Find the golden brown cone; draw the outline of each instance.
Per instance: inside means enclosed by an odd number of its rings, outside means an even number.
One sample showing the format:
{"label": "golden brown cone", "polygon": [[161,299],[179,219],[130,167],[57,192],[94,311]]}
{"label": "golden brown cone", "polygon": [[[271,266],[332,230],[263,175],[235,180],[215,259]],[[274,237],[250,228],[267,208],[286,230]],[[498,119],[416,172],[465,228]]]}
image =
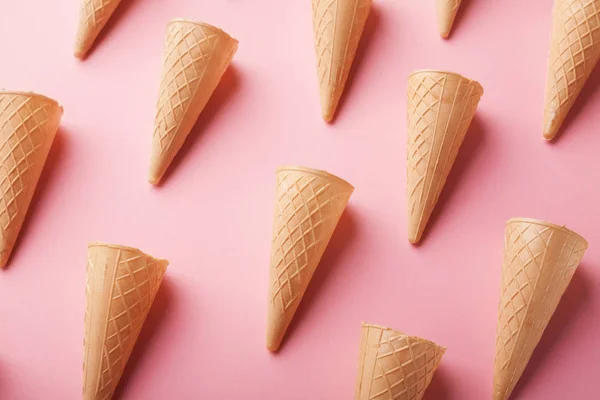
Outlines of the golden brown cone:
{"label": "golden brown cone", "polygon": [[407,171],[408,232],[410,242],[416,243],[420,240],[455,160],[475,112],[480,98],[483,93],[483,88],[479,83],[455,73],[429,70],[422,70],[410,75],[408,81],[408,124]]}
{"label": "golden brown cone", "polygon": [[350,197],[354,189],[351,184],[327,172],[303,167],[281,167],[276,172],[276,198],[274,216],[270,274],[267,332],[267,347],[271,352],[278,349],[297,308]]}
{"label": "golden brown cone", "polygon": [[585,252],[588,245],[586,240],[578,234],[563,227],[535,219],[517,218],[508,221],[505,233],[505,244],[497,334],[494,380],[494,400],[508,399],[530,358]]}
{"label": "golden brown cone", "polygon": [[79,23],[76,38],[74,56],[80,59],[84,58],[93,45],[97,37],[104,27],[122,0],[81,0]]}
{"label": "golden brown cone", "polygon": [[86,303],[83,370],[84,374],[83,387],[83,400],[110,400],[118,383],[159,288],[169,261],[156,259],[137,249],[124,246],[96,242],[88,244],[88,254],[86,278]]}
{"label": "golden brown cone", "polygon": [[363,323],[359,356],[359,362],[355,396],[355,400],[420,400],[424,395],[425,391],[429,385],[446,349],[430,341],[416,337],[410,336],[381,326]]}
{"label": "golden brown cone", "polygon": [[169,23],[167,29],[163,69],[156,114],[149,177],[149,182],[157,185],[187,137],[227,68],[238,47],[238,42],[220,29],[208,24],[184,20],[174,20]]}
{"label": "golden brown cone", "polygon": [[373,0],[312,0],[314,37],[317,60],[317,70],[319,83],[323,119],[328,122],[332,121],[341,96],[343,92],[371,6]]}
{"label": "golden brown cone", "polygon": [[600,58],[600,31],[597,25],[600,18],[600,0],[555,0],[553,11],[553,25],[548,66],[545,101],[543,135],[545,139],[550,140],[556,136],[568,113]]}
{"label": "golden brown cone", "polygon": [[438,29],[442,38],[447,38],[449,35],[459,8],[461,4],[462,0],[436,0],[437,10]]}
{"label": "golden brown cone", "polygon": [[6,265],[17,239],[58,128],[64,110],[56,101],[42,95],[33,93],[0,91],[0,161],[0,186],[2,199],[0,209],[0,269]]}

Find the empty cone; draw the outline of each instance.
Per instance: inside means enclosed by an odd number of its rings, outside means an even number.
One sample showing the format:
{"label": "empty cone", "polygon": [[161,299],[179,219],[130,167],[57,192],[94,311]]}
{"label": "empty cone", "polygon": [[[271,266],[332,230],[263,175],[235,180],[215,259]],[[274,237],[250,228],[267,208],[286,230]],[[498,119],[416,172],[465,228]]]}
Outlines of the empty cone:
{"label": "empty cone", "polygon": [[355,400],[421,400],[429,385],[446,349],[430,341],[420,338],[406,335],[385,327],[363,323],[359,356],[359,363],[355,396]]}
{"label": "empty cone", "polygon": [[74,55],[78,58],[84,58],[93,45],[96,39],[122,0],[81,0],[79,22],[76,39]]}
{"label": "empty cone", "polygon": [[162,78],[159,93],[153,138],[149,182],[157,185],[184,142],[222,77],[238,47],[238,42],[220,29],[208,24],[183,20],[174,20],[168,24],[166,38]]}
{"label": "empty cone", "polygon": [[278,349],[297,308],[326,248],[338,222],[354,189],[349,183],[327,172],[303,167],[284,167],[277,170],[276,200],[274,216],[270,274],[267,333],[267,348],[273,352]]}
{"label": "empty cone", "polygon": [[440,34],[442,38],[447,38],[449,35],[453,25],[456,15],[461,4],[462,0],[436,0],[437,10],[438,27]]}
{"label": "empty cone", "polygon": [[312,0],[313,14],[313,25],[317,63],[317,69],[323,118],[328,122],[333,119],[337,106],[344,89],[371,6],[373,0]]}
{"label": "empty cone", "polygon": [[57,102],[49,98],[35,93],[13,92],[0,91],[0,187],[1,191],[0,220],[0,268],[4,267],[7,263],[20,231],[59,125],[63,110]]}
{"label": "empty cone", "polygon": [[494,400],[504,400],[508,399],[530,358],[585,252],[588,245],[586,240],[578,234],[563,227],[542,221],[531,219],[520,218],[509,220],[506,227],[504,256],[497,333],[494,378]]}
{"label": "empty cone", "polygon": [[600,18],[600,0],[555,0],[553,11],[553,25],[547,76],[544,117],[543,136],[549,140],[553,139],[557,134],[568,113],[585,84],[600,56],[600,30],[597,25]]}
{"label": "empty cone", "polygon": [[89,243],[88,254],[86,288],[86,303],[83,370],[84,369],[83,400],[110,400],[115,390],[162,281],[168,261],[155,259],[139,250],[130,247],[100,243]]}
{"label": "empty cone", "polygon": [[409,239],[413,244],[420,240],[455,160],[468,128],[475,113],[479,100],[483,93],[483,87],[477,82],[466,78],[458,74],[439,71],[424,70],[410,74],[408,81],[408,133],[407,156],[407,190]]}

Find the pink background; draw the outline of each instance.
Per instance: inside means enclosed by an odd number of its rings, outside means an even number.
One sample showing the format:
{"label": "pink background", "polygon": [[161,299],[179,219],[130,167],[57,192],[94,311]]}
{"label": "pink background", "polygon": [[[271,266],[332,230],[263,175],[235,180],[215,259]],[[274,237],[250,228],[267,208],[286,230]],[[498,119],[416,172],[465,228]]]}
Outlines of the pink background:
{"label": "pink background", "polygon": [[[425,399],[477,400],[491,398],[495,335],[505,221],[512,216],[536,217],[567,225],[587,238],[591,245],[515,392],[514,399],[596,399],[600,363],[598,336],[600,301],[600,258],[597,208],[600,203],[598,152],[600,148],[600,78],[597,72],[585,88],[556,144],[548,144],[540,136],[552,0],[466,0],[449,42],[438,38],[433,0],[376,0],[336,122],[329,126],[321,120],[313,45],[310,1],[250,0],[124,0],[94,52],[83,64],[71,56],[78,11],[78,0],[19,0],[0,4],[0,84],[8,89],[34,90],[60,100],[66,111],[12,263],[0,275],[0,399],[75,399],[80,397],[86,242],[97,240],[137,246],[155,256],[169,258],[171,265],[116,395],[124,399],[349,399],[353,397],[361,321],[377,323],[433,340],[449,348]],[[357,187],[279,354],[267,353],[264,342],[275,168],[283,164],[298,164],[329,170]],[[486,91],[422,245],[416,248],[407,243],[405,185],[406,76],[420,67],[454,70],[481,82]],[[179,16],[217,24],[240,41],[239,51],[162,186],[156,189],[146,182],[166,22]]]}

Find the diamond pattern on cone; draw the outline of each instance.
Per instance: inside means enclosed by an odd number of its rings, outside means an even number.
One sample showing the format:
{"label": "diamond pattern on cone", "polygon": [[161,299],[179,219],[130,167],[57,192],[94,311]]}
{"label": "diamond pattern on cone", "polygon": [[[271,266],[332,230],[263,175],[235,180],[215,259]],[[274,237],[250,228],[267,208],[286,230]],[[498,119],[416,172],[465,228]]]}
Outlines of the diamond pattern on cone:
{"label": "diamond pattern on cone", "polygon": [[530,358],[585,252],[588,245],[584,238],[564,227],[533,219],[512,219],[507,222],[505,237],[505,244],[497,334],[494,385],[494,400],[508,399]]}
{"label": "diamond pattern on cone", "polygon": [[317,70],[319,82],[323,118],[327,121],[332,120],[347,80],[365,24],[371,8],[372,0],[312,0],[314,40],[317,58]]}
{"label": "diamond pattern on cone", "polygon": [[238,42],[219,28],[207,24],[181,20],[175,20],[168,24],[166,38],[163,71],[159,92],[153,139],[149,182],[155,184],[159,182],[187,137],[227,68],[238,47]]}
{"label": "diamond pattern on cone", "polygon": [[96,39],[122,0],[81,0],[79,23],[76,39],[74,55],[78,58],[84,58],[93,45]]}
{"label": "diamond pattern on cone", "polygon": [[449,35],[459,8],[461,4],[462,0],[436,0],[437,11],[438,27],[440,34],[442,38],[447,38]]}
{"label": "diamond pattern on cone", "polygon": [[444,348],[430,341],[416,337],[409,336],[385,327],[362,323],[362,330],[355,400],[421,400],[445,352]]}
{"label": "diamond pattern on cone", "polygon": [[0,268],[6,265],[20,231],[59,125],[63,110],[57,102],[44,96],[32,93],[0,92],[0,188],[1,192],[0,207]]}
{"label": "diamond pattern on cone", "polygon": [[326,172],[302,167],[284,167],[277,171],[276,199],[274,217],[270,275],[267,333],[267,348],[273,352],[278,349],[297,308],[352,193],[354,188],[347,182]]}
{"label": "diamond pattern on cone", "polygon": [[420,240],[448,176],[474,115],[483,90],[480,84],[458,74],[439,71],[419,71],[410,75],[408,81],[408,133],[407,156],[407,192],[409,231],[409,239],[413,244]]}
{"label": "diamond pattern on cone", "polygon": [[553,139],[557,133],[595,66],[600,56],[600,0],[555,0],[553,12],[553,24],[548,67],[545,100],[543,135],[546,139]]}
{"label": "diamond pattern on cone", "polygon": [[158,260],[136,249],[122,246],[99,243],[91,243],[88,247],[88,256],[86,280],[86,303],[83,368],[84,372],[83,400],[110,400],[119,381],[161,283],[168,264],[167,260]]}

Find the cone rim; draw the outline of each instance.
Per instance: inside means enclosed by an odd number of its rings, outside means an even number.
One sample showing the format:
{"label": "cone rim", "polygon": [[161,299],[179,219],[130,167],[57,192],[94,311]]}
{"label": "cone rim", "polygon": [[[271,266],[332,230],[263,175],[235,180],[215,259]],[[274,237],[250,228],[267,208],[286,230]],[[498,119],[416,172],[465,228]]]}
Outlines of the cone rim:
{"label": "cone rim", "polygon": [[480,90],[482,95],[484,91],[483,87],[478,81],[467,77],[459,73],[451,71],[432,69],[422,69],[418,70],[415,70],[408,75],[409,80],[413,76],[422,73],[436,73],[454,76],[464,79],[476,85]]}
{"label": "cone rim", "polygon": [[540,219],[524,217],[513,217],[508,220],[506,224],[508,225],[512,223],[517,223],[521,222],[549,227],[550,228],[557,229],[567,233],[575,236],[585,243],[587,249],[588,245],[588,241],[581,235],[574,231],[569,229],[565,226],[558,225],[550,222],[545,221]]}
{"label": "cone rim", "polygon": [[365,327],[370,328],[368,327],[376,328],[384,330],[389,330],[399,335],[406,337],[410,339],[416,339],[431,345],[441,351],[444,355],[447,349],[447,348],[436,343],[436,342],[417,336],[405,334],[404,332],[400,331],[387,327],[381,325],[362,322],[360,327]]}
{"label": "cone rim", "polygon": [[284,171],[294,171],[303,172],[314,175],[317,175],[327,179],[330,179],[338,182],[345,186],[348,186],[351,191],[354,191],[354,186],[345,180],[333,174],[326,171],[313,168],[294,165],[287,166],[281,166],[276,169],[276,173]]}
{"label": "cone rim", "polygon": [[30,91],[22,91],[4,90],[0,90],[0,95],[14,95],[28,97],[32,98],[35,97],[39,98],[51,103],[56,106],[62,110],[62,107],[57,100],[54,99],[45,95],[36,92]]}
{"label": "cone rim", "polygon": [[167,26],[177,23],[184,23],[202,27],[210,28],[219,31],[225,35],[231,40],[238,44],[239,42],[238,40],[234,38],[229,34],[222,29],[214,25],[212,25],[208,23],[193,20],[185,18],[177,18],[170,20],[167,24]]}
{"label": "cone rim", "polygon": [[93,242],[89,242],[87,246],[89,249],[93,247],[108,247],[123,250],[131,251],[140,253],[155,260],[159,262],[166,262],[168,265],[169,261],[167,259],[157,258],[152,256],[138,248],[133,247],[124,245],[114,244],[98,241]]}

